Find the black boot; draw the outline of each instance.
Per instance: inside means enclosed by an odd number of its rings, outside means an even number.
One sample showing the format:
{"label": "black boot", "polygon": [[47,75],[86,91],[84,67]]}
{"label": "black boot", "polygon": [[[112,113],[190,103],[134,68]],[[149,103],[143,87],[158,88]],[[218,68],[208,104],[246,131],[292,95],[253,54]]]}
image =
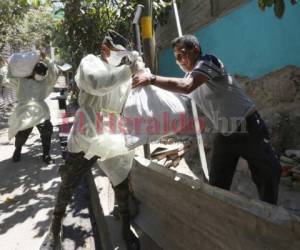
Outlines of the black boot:
{"label": "black boot", "polygon": [[47,164],[48,165],[49,164],[53,164],[54,162],[54,161],[51,157],[50,155],[43,155],[43,162]]}
{"label": "black boot", "polygon": [[128,214],[121,214],[122,232],[123,238],[125,242],[126,246],[126,250],[140,250],[140,244],[139,239],[138,239],[130,228],[130,215]]}
{"label": "black boot", "polygon": [[29,136],[33,128],[32,127],[25,130],[20,131],[16,134],[15,139],[15,150],[12,159],[13,162],[19,162],[21,159],[21,152],[22,148]]}
{"label": "black boot", "polygon": [[136,218],[140,211],[139,207],[140,203],[140,201],[135,197],[133,193],[130,193],[129,200],[129,206],[130,216],[131,220],[134,220]]}
{"label": "black boot", "polygon": [[41,137],[42,146],[43,152],[43,162],[47,163],[45,164],[51,164],[55,162],[51,159],[50,153],[51,143],[51,138],[53,131],[53,126],[50,121],[51,120],[47,120],[43,123],[38,125],[37,127],[39,130]]}
{"label": "black boot", "polygon": [[61,248],[61,239],[60,234],[62,226],[62,220],[61,216],[55,216],[54,214],[53,219],[50,228],[50,230],[40,248],[40,250],[60,250]]}
{"label": "black boot", "polygon": [[[134,193],[130,193],[129,196],[129,208],[130,216],[131,220],[134,220],[137,216],[138,215],[140,210],[139,208],[140,202],[133,194]],[[115,203],[113,211],[110,213],[116,220],[120,220],[120,217],[119,206],[117,202],[117,199],[115,199]]]}
{"label": "black boot", "polygon": [[55,161],[51,158],[50,154],[51,138],[52,137],[47,136],[43,136],[42,139],[43,156],[43,162],[47,164],[53,164],[54,162]]}
{"label": "black boot", "polygon": [[138,239],[131,230],[130,227],[130,220],[129,199],[130,195],[128,178],[126,178],[123,182],[118,185],[114,187],[116,200],[117,200],[118,208],[121,221],[121,229],[122,235],[126,245],[126,249],[129,250],[139,250],[140,248],[140,243]]}
{"label": "black boot", "polygon": [[140,242],[139,240],[131,230],[130,229],[129,237],[126,241],[126,250],[140,250]]}
{"label": "black boot", "polygon": [[40,248],[40,250],[61,250],[61,243],[60,236],[56,237],[52,234],[54,233],[49,232],[47,235]]}
{"label": "black boot", "polygon": [[14,153],[13,154],[12,161],[15,162],[19,162],[21,159],[21,151],[22,147],[16,147]]}

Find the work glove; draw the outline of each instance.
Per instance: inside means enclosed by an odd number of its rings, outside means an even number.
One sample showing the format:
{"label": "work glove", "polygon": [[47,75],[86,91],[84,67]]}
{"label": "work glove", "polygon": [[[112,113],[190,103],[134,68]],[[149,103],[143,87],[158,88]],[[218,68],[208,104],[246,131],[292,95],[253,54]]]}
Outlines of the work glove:
{"label": "work glove", "polygon": [[130,66],[131,70],[133,75],[138,74],[136,73],[140,72],[144,71],[145,67],[145,63],[141,60],[137,60],[133,62],[132,62]]}
{"label": "work glove", "polygon": [[145,63],[144,63],[142,58],[137,51],[132,51],[128,53],[127,57],[130,62],[130,67],[133,75],[139,72],[145,68]]}

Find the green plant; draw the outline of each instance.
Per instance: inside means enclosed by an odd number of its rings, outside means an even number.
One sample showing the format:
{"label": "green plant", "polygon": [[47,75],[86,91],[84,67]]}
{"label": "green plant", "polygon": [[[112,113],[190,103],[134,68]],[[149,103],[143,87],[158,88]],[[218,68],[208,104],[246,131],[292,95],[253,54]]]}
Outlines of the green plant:
{"label": "green plant", "polygon": [[[280,19],[283,17],[285,9],[285,1],[283,0],[258,0],[258,4],[260,9],[263,11],[267,8],[269,7],[273,7],[275,15]],[[297,0],[290,0],[290,3],[293,5],[297,3]]]}
{"label": "green plant", "polygon": [[[100,44],[108,28],[109,29],[113,29],[121,33],[130,40],[132,40],[131,24],[137,4],[141,1],[134,0],[130,1],[126,0],[87,0],[83,1],[75,0],[62,0],[64,15],[64,19],[59,21],[56,25],[56,31],[54,38],[54,45],[59,48],[58,52],[60,53],[61,57],[66,58],[76,68],[83,56],[89,53],[99,54]],[[153,8],[154,24],[156,25],[160,22],[161,24],[165,23],[168,15],[168,9],[171,3],[166,3],[160,0],[155,0],[153,3]]]}

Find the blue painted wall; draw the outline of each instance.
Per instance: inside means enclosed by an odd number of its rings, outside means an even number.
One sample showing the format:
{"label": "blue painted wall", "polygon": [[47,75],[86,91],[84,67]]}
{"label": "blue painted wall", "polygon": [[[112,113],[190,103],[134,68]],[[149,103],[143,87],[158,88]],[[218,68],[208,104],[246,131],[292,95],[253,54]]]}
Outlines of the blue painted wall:
{"label": "blue painted wall", "polygon": [[[222,60],[230,73],[237,74],[254,78],[264,75],[274,70],[279,69],[287,65],[296,65],[300,67],[300,3],[291,6],[290,1],[286,1],[286,10],[282,19],[280,20],[274,16],[273,9],[268,8],[265,12],[261,12],[257,5],[257,0],[253,0],[244,5],[194,34],[199,38],[204,53],[214,54]],[[169,48],[162,51],[159,56],[160,68],[160,74],[168,76],[182,76],[183,74],[178,67],[175,62],[172,50]]]}

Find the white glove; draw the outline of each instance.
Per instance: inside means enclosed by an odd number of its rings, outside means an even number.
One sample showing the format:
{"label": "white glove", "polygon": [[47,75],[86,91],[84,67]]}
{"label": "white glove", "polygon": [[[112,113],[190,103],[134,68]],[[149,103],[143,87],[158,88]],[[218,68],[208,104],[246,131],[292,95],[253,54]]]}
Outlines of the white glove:
{"label": "white glove", "polygon": [[132,52],[128,54],[128,59],[132,62],[131,67],[132,73],[135,74],[144,70],[145,68],[145,63],[144,63],[142,58],[138,53],[137,51],[132,51]]}

